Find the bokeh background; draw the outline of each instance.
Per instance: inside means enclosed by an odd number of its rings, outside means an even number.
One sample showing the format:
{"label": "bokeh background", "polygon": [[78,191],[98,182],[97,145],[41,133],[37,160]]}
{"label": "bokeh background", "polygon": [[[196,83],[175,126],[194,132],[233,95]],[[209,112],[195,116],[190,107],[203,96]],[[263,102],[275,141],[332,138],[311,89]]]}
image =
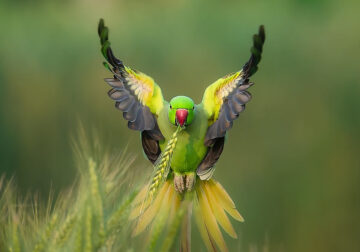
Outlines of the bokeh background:
{"label": "bokeh background", "polygon": [[261,23],[265,25],[267,37],[260,69],[252,79],[257,84],[251,88],[253,98],[230,132],[224,152],[217,166],[215,177],[223,184],[235,201],[246,222],[235,226],[240,237],[238,241],[228,241],[232,251],[290,251],[360,251],[360,97],[360,36],[359,1],[312,0],[238,1],[185,0],[175,1],[156,0],[152,1],[2,1],[0,7],[0,173],[14,178],[23,193],[39,191],[45,199],[51,186],[57,192],[73,183],[76,173],[71,145],[71,136],[75,135],[80,120],[87,130],[96,130],[106,144],[116,152],[129,145],[129,152],[138,153],[137,165],[149,167],[140,150],[139,133],[128,130],[120,112],[115,109],[112,101],[107,98],[107,86],[102,79],[111,75],[103,68],[96,28],[99,18],[103,17],[110,30],[110,37],[115,53],[127,64],[152,76],[162,88],[166,99],[179,95],[187,95],[200,102],[204,88],[220,77],[241,68],[248,58],[252,35]]}

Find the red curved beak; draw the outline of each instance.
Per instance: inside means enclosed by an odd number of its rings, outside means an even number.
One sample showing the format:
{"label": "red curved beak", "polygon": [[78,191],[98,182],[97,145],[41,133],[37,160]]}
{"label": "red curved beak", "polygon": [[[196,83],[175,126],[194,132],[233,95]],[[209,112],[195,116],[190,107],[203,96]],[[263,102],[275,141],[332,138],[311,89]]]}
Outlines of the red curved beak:
{"label": "red curved beak", "polygon": [[186,109],[177,109],[176,112],[176,120],[181,127],[185,124],[188,114],[188,110]]}

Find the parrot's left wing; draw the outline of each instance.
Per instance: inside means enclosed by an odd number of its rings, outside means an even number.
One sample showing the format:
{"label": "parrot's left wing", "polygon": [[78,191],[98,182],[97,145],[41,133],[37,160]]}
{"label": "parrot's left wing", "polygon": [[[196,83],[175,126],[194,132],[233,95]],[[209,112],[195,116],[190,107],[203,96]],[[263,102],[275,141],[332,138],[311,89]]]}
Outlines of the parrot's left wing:
{"label": "parrot's left wing", "polygon": [[[108,28],[104,25],[104,21],[101,19],[99,24],[98,31],[102,47],[101,48],[102,53],[108,63],[104,62],[104,65],[114,74],[113,78],[106,78],[105,80],[112,88],[108,93],[110,98],[116,101],[115,105],[119,110],[123,111],[123,116],[128,122],[128,127],[142,132],[143,140],[143,146],[144,144],[144,139],[152,139],[158,141],[164,138],[160,131],[157,124],[157,117],[164,106],[165,102],[160,88],[152,78],[123,64],[120,60],[115,57],[110,46],[110,43],[108,39]],[[150,151],[156,156],[158,155],[158,144],[155,149]],[[150,145],[145,142],[145,147],[149,147],[152,143]]]}
{"label": "parrot's left wing", "polygon": [[201,103],[208,117],[209,127],[206,134],[204,142],[205,145],[210,147],[207,155],[199,166],[197,172],[201,179],[207,179],[211,177],[213,171],[209,168],[212,168],[218,159],[223,149],[224,138],[226,133],[232,126],[233,122],[245,108],[245,104],[251,99],[251,95],[247,90],[253,83],[249,82],[249,77],[255,73],[258,68],[257,66],[261,58],[262,49],[265,39],[264,27],[260,25],[259,33],[254,35],[253,40],[253,46],[251,49],[251,57],[241,70],[233,74],[230,74],[217,80],[206,89]]}

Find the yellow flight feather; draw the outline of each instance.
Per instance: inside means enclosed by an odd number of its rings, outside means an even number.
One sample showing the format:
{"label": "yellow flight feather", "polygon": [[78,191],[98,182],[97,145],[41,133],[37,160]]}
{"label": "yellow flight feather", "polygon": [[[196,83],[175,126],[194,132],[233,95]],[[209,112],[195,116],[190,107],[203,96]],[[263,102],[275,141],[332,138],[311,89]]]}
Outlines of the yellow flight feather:
{"label": "yellow flight feather", "polygon": [[191,251],[191,225],[192,205],[192,200],[191,200],[187,206],[187,210],[185,214],[185,216],[182,221],[180,239],[180,247],[182,252],[187,252]]}
{"label": "yellow flight feather", "polygon": [[210,206],[213,212],[216,219],[225,231],[227,233],[232,237],[236,239],[237,235],[232,225],[225,212],[223,207],[219,201],[217,199],[214,194],[211,187],[209,186],[209,182],[205,180],[203,184],[202,182],[203,190],[204,190],[209,201]]}
{"label": "yellow flight feather", "polygon": [[135,95],[139,98],[139,93],[141,93],[143,97],[143,99],[139,99],[141,103],[145,106],[149,101],[153,94],[154,86],[154,81],[152,78],[141,72],[138,72],[133,70],[129,67],[125,66],[125,71],[129,74],[126,78],[130,87],[135,93]]}
{"label": "yellow flight feather", "polygon": [[205,225],[207,229],[208,233],[211,237],[209,238],[213,238],[220,250],[220,251],[224,252],[228,251],[228,250],[221,232],[218,225],[215,217],[210,206],[207,198],[205,193],[199,185],[196,189],[200,207],[201,208],[201,212],[204,216]]}
{"label": "yellow flight feather", "polygon": [[149,198],[145,200],[147,201],[142,201],[140,204],[136,205],[134,205],[132,211],[131,211],[129,216],[129,220],[133,220],[137,218],[143,213],[144,209],[145,209],[149,206],[151,202],[150,198]]}
{"label": "yellow flight feather", "polygon": [[169,187],[165,195],[162,199],[162,201],[155,217],[154,222],[158,224],[156,224],[152,226],[149,237],[150,236],[151,237],[153,233],[158,231],[159,226],[162,227],[165,222],[168,222],[169,216],[171,209],[174,205],[174,199],[176,195],[175,191],[172,185],[169,185]]}
{"label": "yellow flight feather", "polygon": [[210,235],[209,235],[205,225],[204,217],[201,210],[198,200],[199,199],[195,199],[194,202],[194,214],[195,220],[201,236],[204,242],[206,247],[209,252],[216,252],[216,248],[213,245],[210,239]]}
{"label": "yellow flight feather", "polygon": [[169,216],[169,213],[171,209],[172,204],[174,201],[174,195],[176,194],[172,184],[169,183],[171,182],[168,182],[169,186],[167,193],[162,200],[163,202],[162,201],[161,209],[158,211],[162,214]]}
{"label": "yellow flight feather", "polygon": [[[195,192],[184,197],[177,193],[175,190],[172,179],[168,179],[160,187],[153,200],[148,199],[144,204],[147,193],[148,185],[141,190],[134,201],[134,208],[130,215],[130,219],[138,218],[133,234],[135,236],[143,232],[152,222],[149,234],[150,244],[155,244],[154,242],[159,237],[161,230],[170,230],[174,224],[182,207],[186,206],[187,211],[185,216],[190,216],[192,208],[199,231],[202,238],[208,251],[216,252],[218,248],[222,252],[228,251],[223,235],[219,227],[219,224],[233,239],[238,237],[225,211],[236,220],[243,221],[242,217],[236,209],[234,203],[221,184],[214,180],[204,181],[199,180],[195,187]],[[188,227],[184,218],[182,229],[182,248],[188,248],[189,240],[186,231]]]}
{"label": "yellow flight feather", "polygon": [[151,200],[150,198],[146,199],[147,194],[149,185],[145,185],[137,195],[134,200],[132,205],[132,209],[129,216],[129,220],[133,220],[140,216],[143,210],[147,208],[151,202]]}
{"label": "yellow flight feather", "polygon": [[213,193],[214,191],[215,196],[226,211],[235,219],[243,223],[244,219],[241,215],[236,209],[236,207],[234,203],[223,187],[222,188],[221,184],[213,180],[210,180],[209,183],[210,188],[211,186]]}
{"label": "yellow flight feather", "polygon": [[169,189],[170,182],[168,181],[163,184],[163,185],[158,194],[156,198],[140,217],[135,228],[133,232],[133,236],[135,236],[142,232],[150,223],[154,218],[158,212],[159,209],[163,201],[164,196],[168,193]]}
{"label": "yellow flight feather", "polygon": [[148,185],[145,185],[140,191],[135,198],[133,202],[134,205],[141,203],[142,203],[145,198],[147,193]]}
{"label": "yellow flight feather", "polygon": [[[170,210],[169,217],[169,222],[167,223],[171,224],[175,217],[177,212],[178,211],[180,207],[181,201],[180,195],[178,193],[174,193],[173,200],[171,204],[172,206]],[[175,190],[174,188],[171,189]],[[172,187],[174,186],[172,185],[171,185]]]}
{"label": "yellow flight feather", "polygon": [[217,120],[223,101],[229,94],[231,92],[236,88],[237,81],[242,75],[242,70],[235,73],[228,75],[219,79],[212,84],[206,88],[202,101],[202,104],[210,119],[208,124],[211,124]]}
{"label": "yellow flight feather", "polygon": [[131,69],[130,67],[124,66],[125,71],[127,75],[125,77],[130,89],[132,90],[134,94],[137,98],[143,105],[149,107],[152,114],[158,115],[163,108],[164,102],[163,96],[160,88],[151,77],[141,72]]}

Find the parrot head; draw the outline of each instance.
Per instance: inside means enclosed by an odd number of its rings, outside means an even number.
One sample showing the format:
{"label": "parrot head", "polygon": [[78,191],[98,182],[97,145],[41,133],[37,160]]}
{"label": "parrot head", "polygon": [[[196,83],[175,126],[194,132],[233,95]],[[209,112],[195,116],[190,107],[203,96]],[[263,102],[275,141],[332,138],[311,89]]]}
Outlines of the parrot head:
{"label": "parrot head", "polygon": [[181,127],[189,125],[193,121],[194,115],[194,110],[195,108],[193,100],[191,98],[184,96],[177,96],[170,100],[168,114],[169,120],[172,124],[177,125],[175,126],[180,125]]}

